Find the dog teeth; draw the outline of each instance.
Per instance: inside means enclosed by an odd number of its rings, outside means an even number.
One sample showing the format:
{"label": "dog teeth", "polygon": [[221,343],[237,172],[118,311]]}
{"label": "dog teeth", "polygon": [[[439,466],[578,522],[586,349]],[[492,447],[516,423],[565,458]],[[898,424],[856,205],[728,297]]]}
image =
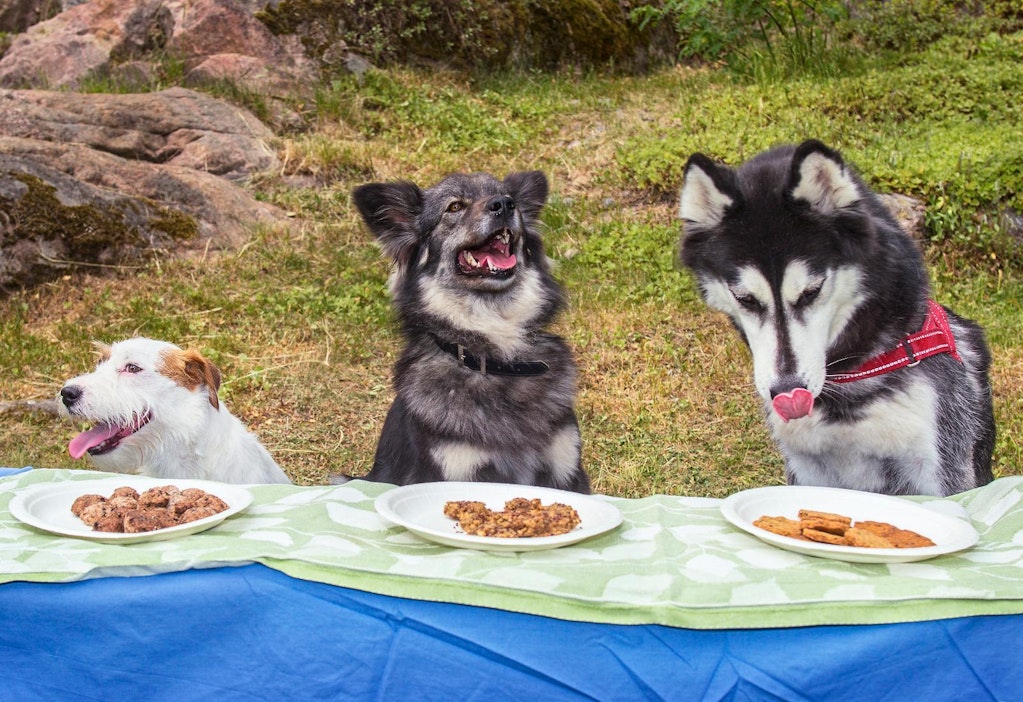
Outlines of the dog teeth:
{"label": "dog teeth", "polygon": [[499,241],[505,244],[508,244],[510,239],[509,234],[507,230],[504,230],[498,237]]}
{"label": "dog teeth", "polygon": [[471,252],[467,251],[464,254],[466,262],[473,267],[477,268],[480,267],[480,263],[474,257]]}

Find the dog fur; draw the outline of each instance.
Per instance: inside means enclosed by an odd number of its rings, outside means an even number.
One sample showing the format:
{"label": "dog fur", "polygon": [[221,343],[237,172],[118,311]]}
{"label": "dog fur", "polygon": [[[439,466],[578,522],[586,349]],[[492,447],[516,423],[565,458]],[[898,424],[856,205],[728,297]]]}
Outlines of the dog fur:
{"label": "dog fur", "polygon": [[291,482],[254,435],[217,399],[222,375],[216,366],[195,350],[184,350],[170,343],[138,337],[107,345],[97,344],[101,356],[95,371],[68,380],[60,391],[58,406],[63,416],[92,423],[95,427],[76,436],[69,445],[69,451],[75,460],[87,454],[92,464],[101,470],[172,479],[202,479],[233,483],[287,483]]}
{"label": "dog fur", "polygon": [[[696,153],[687,161],[680,201],[682,263],[693,273],[707,305],[727,314],[752,353],[755,387],[764,404],[769,427],[785,458],[788,483],[839,487],[893,494],[949,495],[985,484],[992,479],[991,462],[995,433],[989,377],[990,355],[980,326],[945,310],[961,362],[947,352],[922,359],[918,365],[853,382],[835,382],[836,374],[853,370],[865,361],[899,346],[907,336],[920,330],[928,311],[929,281],[920,249],[837,152],[815,140],[765,151],[735,170]],[[809,415],[792,417],[779,408],[776,397],[803,393]]]}
{"label": "dog fur", "polygon": [[[547,178],[539,171],[511,173],[502,181],[486,173],[452,174],[427,190],[409,182],[371,183],[355,188],[352,199],[392,265],[388,286],[404,339],[404,348],[394,368],[395,398],[385,420],[368,480],[402,484],[444,480],[501,482],[553,487],[587,493],[591,486],[581,465],[579,429],[574,409],[578,369],[565,341],[543,330],[564,306],[564,293],[552,275],[538,230],[538,218],[548,194]],[[540,362],[550,369],[538,375],[501,374],[509,369],[540,368]]]}

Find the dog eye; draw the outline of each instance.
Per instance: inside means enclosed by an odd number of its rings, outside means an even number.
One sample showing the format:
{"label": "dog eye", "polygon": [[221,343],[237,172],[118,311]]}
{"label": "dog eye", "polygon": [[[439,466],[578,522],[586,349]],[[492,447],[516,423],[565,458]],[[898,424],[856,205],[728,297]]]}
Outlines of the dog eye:
{"label": "dog eye", "polygon": [[751,312],[759,312],[763,311],[763,306],[755,296],[751,294],[741,294],[733,293],[733,295],[740,306]]}
{"label": "dog eye", "polygon": [[806,289],[805,289],[796,302],[794,306],[797,308],[807,307],[815,301],[821,292],[822,287],[821,283]]}
{"label": "dog eye", "polygon": [[123,369],[125,372],[133,374],[141,373],[143,369],[139,365],[132,363],[126,363]]}
{"label": "dog eye", "polygon": [[457,200],[450,203],[446,208],[446,212],[453,213],[461,211],[465,208],[465,204],[462,202]]}

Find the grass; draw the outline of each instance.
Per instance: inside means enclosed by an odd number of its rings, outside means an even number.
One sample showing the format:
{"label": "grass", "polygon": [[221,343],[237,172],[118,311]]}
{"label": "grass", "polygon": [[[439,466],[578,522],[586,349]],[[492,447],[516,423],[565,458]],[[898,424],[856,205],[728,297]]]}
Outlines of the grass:
{"label": "grass", "polygon": [[[989,57],[957,59],[956,65],[1010,95],[968,102],[929,132],[927,115],[913,114],[913,96],[932,98],[918,78],[943,65],[940,48],[884,73],[884,88],[902,100],[901,112],[855,109],[858,96],[880,94],[878,73],[869,67],[841,78],[799,79],[766,85],[736,83],[723,73],[676,68],[641,77],[526,74],[473,79],[449,73],[405,70],[369,73],[364,85],[345,78],[321,86],[313,103],[314,130],[278,139],[283,167],[247,184],[257,196],[295,215],[288,230],[260,230],[243,249],[198,260],[166,260],[120,274],[79,273],[0,300],[0,464],[85,468],[68,457],[65,446],[78,427],[16,401],[53,398],[64,380],[91,368],[91,342],[142,334],[197,348],[219,364],[225,379],[221,398],[257,433],[297,484],[321,484],[331,472],[366,473],[391,396],[390,371],[400,347],[385,290],[387,267],[349,201],[350,188],[369,180],[409,179],[426,185],[453,170],[545,170],[553,192],[544,216],[548,251],[570,296],[570,307],[555,325],[574,348],[582,371],[578,408],[584,443],[584,463],[597,491],[629,497],[658,493],[723,496],[742,488],[783,482],[782,462],[766,431],[752,387],[749,355],[724,318],[703,308],[689,277],[674,263],[678,233],[673,197],[687,153],[699,149],[734,163],[776,142],[816,136],[842,149],[879,188],[918,195],[936,212],[937,196],[958,197],[949,232],[974,222],[992,202],[1018,202],[1013,179],[975,183],[982,201],[969,201],[943,135],[985,165],[973,171],[988,180],[1019,166],[1019,142],[996,143],[1021,125],[1017,85],[1003,80]],[[997,249],[978,253],[976,240],[956,243],[953,236],[927,248],[936,297],[986,326],[995,358],[993,377],[999,437],[995,453],[995,475],[1022,475],[1023,365],[1020,268]],[[994,123],[981,113],[1000,109]]]}

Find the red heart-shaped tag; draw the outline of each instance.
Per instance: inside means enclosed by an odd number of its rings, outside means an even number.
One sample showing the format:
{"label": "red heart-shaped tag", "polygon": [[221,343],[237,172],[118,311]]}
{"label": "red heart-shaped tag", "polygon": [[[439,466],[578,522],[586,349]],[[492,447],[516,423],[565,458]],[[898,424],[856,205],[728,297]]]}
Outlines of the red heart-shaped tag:
{"label": "red heart-shaped tag", "polygon": [[775,411],[785,422],[810,415],[814,402],[814,397],[809,391],[803,388],[797,388],[789,392],[779,394],[773,398],[772,404]]}

